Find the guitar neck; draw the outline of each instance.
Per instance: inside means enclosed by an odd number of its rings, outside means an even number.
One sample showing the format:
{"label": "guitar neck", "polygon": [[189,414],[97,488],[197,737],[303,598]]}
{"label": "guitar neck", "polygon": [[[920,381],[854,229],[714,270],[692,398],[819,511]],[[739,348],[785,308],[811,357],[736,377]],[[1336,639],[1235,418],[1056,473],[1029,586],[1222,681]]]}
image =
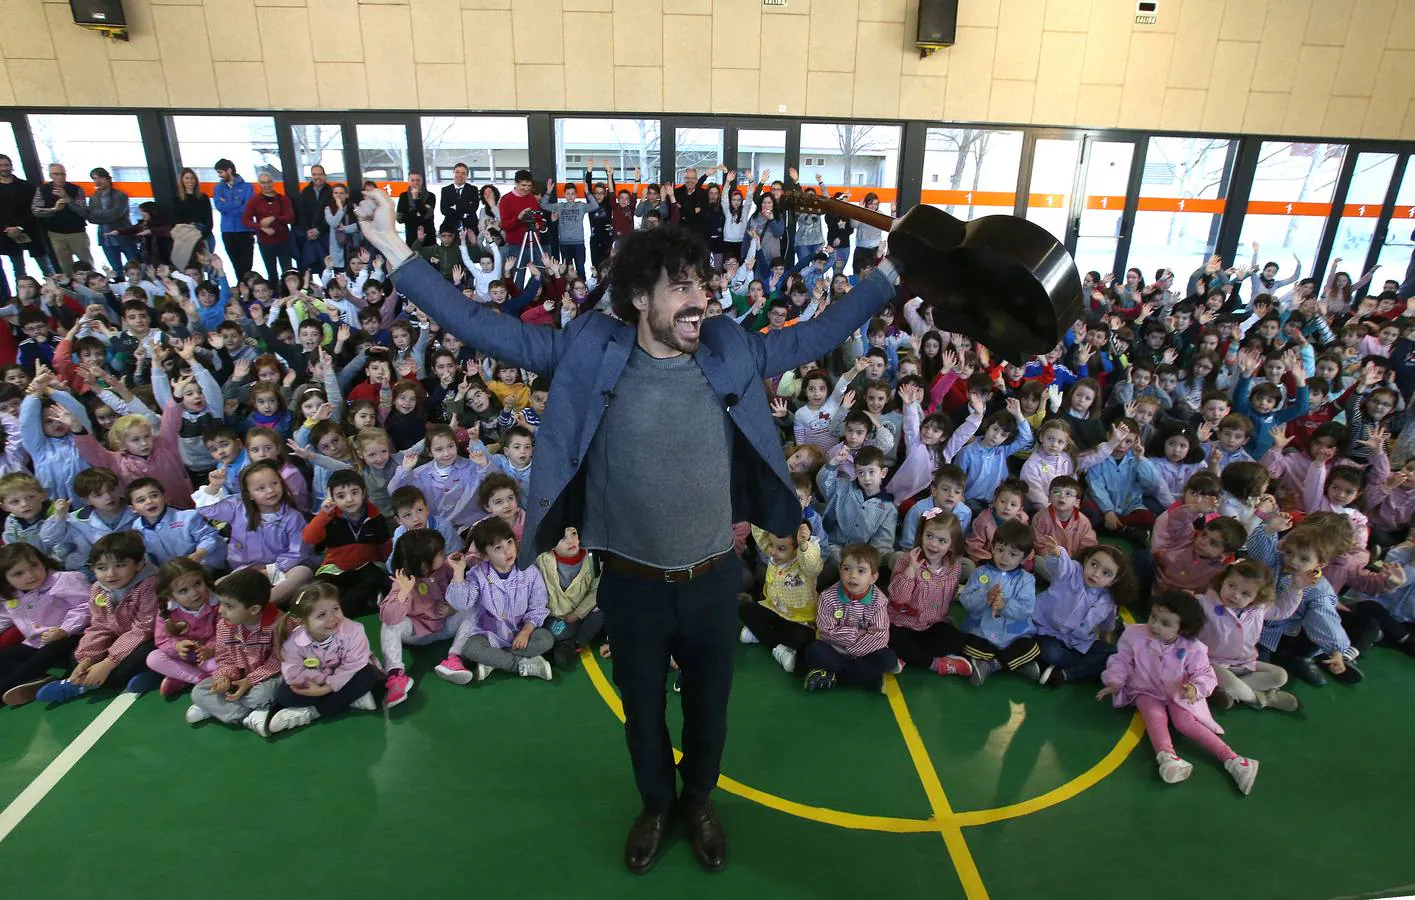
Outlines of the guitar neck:
{"label": "guitar neck", "polygon": [[814,203],[818,204],[831,214],[850,219],[857,222],[875,227],[885,232],[889,232],[896,220],[887,214],[858,205],[827,197],[814,198]]}

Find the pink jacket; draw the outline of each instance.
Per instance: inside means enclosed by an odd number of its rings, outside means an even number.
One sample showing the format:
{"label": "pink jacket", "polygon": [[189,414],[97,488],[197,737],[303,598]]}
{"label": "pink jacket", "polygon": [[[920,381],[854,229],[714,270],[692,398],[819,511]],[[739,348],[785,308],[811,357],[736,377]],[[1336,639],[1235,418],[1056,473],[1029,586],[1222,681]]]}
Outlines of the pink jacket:
{"label": "pink jacket", "polygon": [[194,612],[187,610],[174,602],[159,600],[159,604],[166,602],[171,621],[184,624],[186,629],[177,634],[170,633],[166,623],[159,617],[155,624],[154,631],[157,649],[175,659],[181,659],[175,648],[178,641],[193,640],[199,645],[213,646],[217,622],[220,617],[217,596],[213,593],[207,603],[200,609]]}
{"label": "pink jacket", "polygon": [[419,578],[411,598],[402,598],[394,588],[380,603],[379,614],[381,622],[388,625],[397,625],[406,619],[411,620],[415,638],[441,631],[447,617],[438,613],[438,606],[444,601],[447,586],[451,579],[451,568],[447,564],[441,569],[435,572],[429,577]]}
{"label": "pink jacket", "polygon": [[[1120,707],[1132,705],[1137,696],[1148,696],[1186,709],[1213,732],[1220,734],[1224,731],[1212,717],[1205,700],[1219,684],[1205,645],[1201,640],[1179,637],[1166,645],[1151,633],[1147,624],[1139,623],[1125,627],[1120,637],[1116,653],[1110,657],[1101,678],[1104,685],[1115,688],[1114,705]],[[1182,696],[1182,687],[1192,683],[1199,698],[1191,702]]]}
{"label": "pink jacket", "polygon": [[[998,527],[999,521],[990,506],[974,517],[965,544],[967,553],[975,562],[983,562],[991,559],[990,544]],[[1025,512],[1020,512],[1018,520],[1026,525],[1030,520]]]}
{"label": "pink jacket", "polygon": [[1369,542],[1370,526],[1366,514],[1355,507],[1337,507],[1324,495],[1328,471],[1325,466],[1311,465],[1304,481],[1303,501],[1307,512],[1335,512],[1345,514],[1348,518],[1352,527],[1356,547],[1365,548]]}
{"label": "pink jacket", "polygon": [[80,634],[88,624],[90,615],[90,585],[80,572],[53,571],[38,589],[19,593],[17,597],[0,603],[0,633],[12,626],[21,631],[24,645],[37,649],[43,645],[42,632],[57,626],[70,635]]}
{"label": "pink jacket", "polygon": [[[886,486],[886,490],[894,496],[897,504],[910,498],[931,486],[934,472],[934,457],[932,448],[924,445],[920,440],[921,410],[917,404],[909,404],[904,408],[902,434],[906,452]],[[942,448],[941,454],[944,461],[951,461],[956,453],[973,437],[981,423],[981,417],[971,413],[968,418],[954,431]]]}
{"label": "pink jacket", "polygon": [[1313,465],[1313,460],[1303,452],[1284,453],[1275,445],[1265,453],[1260,461],[1273,478],[1277,480],[1279,489],[1276,493],[1300,512],[1310,511],[1306,501],[1305,485],[1308,474]]}
{"label": "pink jacket", "polygon": [[304,626],[298,626],[281,646],[281,675],[287,686],[307,688],[327,684],[337,691],[345,686],[354,675],[369,665],[371,657],[370,647],[364,627],[352,619],[344,619],[337,631],[323,642],[316,642]]}
{"label": "pink jacket", "polygon": [[1385,487],[1385,482],[1391,475],[1391,460],[1385,452],[1372,453],[1365,503],[1371,526],[1383,531],[1397,531],[1415,519],[1415,486],[1408,482],[1392,490]]}
{"label": "pink jacket", "polygon": [[1194,551],[1196,531],[1189,513],[1184,511],[1182,506],[1175,506],[1161,514],[1156,521],[1152,536],[1152,551],[1156,566],[1156,589],[1161,590],[1178,589],[1197,594],[1207,590],[1214,575],[1229,564],[1223,559],[1207,559],[1199,557]]}
{"label": "pink jacket", "polygon": [[150,456],[146,458],[108,449],[89,433],[75,435],[75,444],[81,456],[93,466],[110,468],[120,479],[120,490],[124,490],[130,482],[143,477],[154,477],[161,483],[166,494],[168,505],[180,509],[193,509],[191,482],[180,456],[179,432],[182,422],[182,408],[177,402],[169,402],[164,408]]}
{"label": "pink jacket", "polygon": [[1294,614],[1302,599],[1302,590],[1289,589],[1282,592],[1272,604],[1236,609],[1225,607],[1213,590],[1198,597],[1206,615],[1206,622],[1198,637],[1207,648],[1210,660],[1214,664],[1244,671],[1254,671],[1258,658],[1257,645],[1266,622],[1286,619]]}
{"label": "pink jacket", "polygon": [[1098,543],[1094,528],[1086,517],[1078,510],[1073,511],[1071,519],[1063,524],[1050,506],[1046,506],[1033,516],[1031,524],[1035,542],[1043,536],[1051,536],[1073,559],[1083,550]]}
{"label": "pink jacket", "polygon": [[1076,464],[1072,454],[1064,452],[1051,457],[1036,449],[1022,465],[1021,476],[1028,486],[1027,507],[1034,510],[1042,509],[1050,505],[1049,488],[1052,479],[1061,476],[1075,474]]}

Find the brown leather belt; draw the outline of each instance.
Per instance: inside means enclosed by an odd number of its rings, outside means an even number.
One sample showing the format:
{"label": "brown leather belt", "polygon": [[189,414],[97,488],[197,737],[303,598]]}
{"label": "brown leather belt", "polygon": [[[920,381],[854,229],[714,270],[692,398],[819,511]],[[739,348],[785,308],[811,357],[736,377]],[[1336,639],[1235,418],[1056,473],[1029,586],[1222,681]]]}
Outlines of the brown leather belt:
{"label": "brown leather belt", "polygon": [[601,554],[605,569],[642,578],[676,584],[686,582],[705,574],[713,567],[734,553],[730,550],[687,568],[668,570],[645,565],[605,552]]}

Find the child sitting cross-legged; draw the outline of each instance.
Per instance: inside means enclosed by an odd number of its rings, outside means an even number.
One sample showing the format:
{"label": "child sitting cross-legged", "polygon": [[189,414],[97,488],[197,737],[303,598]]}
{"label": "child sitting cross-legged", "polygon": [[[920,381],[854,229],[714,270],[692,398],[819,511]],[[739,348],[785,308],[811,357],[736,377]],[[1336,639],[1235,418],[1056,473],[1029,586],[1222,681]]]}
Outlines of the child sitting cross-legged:
{"label": "child sitting cross-legged", "polygon": [[[963,624],[964,652],[971,662],[970,682],[982,685],[991,674],[1003,668],[1034,680],[1040,678],[1041,670],[1036,661],[1040,651],[1033,635],[1035,630],[1031,619],[1036,601],[1035,578],[1021,566],[1033,548],[1032,531],[1022,521],[1006,520],[999,525],[992,537],[988,559],[979,564],[960,594],[960,601],[968,612]],[[1016,499],[1019,509],[1025,493],[1024,487]]]}
{"label": "child sitting cross-legged", "polygon": [[372,711],[377,707],[370,691],[379,679],[379,671],[372,662],[369,643],[363,626],[344,616],[340,604],[340,591],[333,583],[317,581],[302,588],[291,601],[288,615],[282,618],[275,640],[280,645],[281,677],[267,727],[271,734],[307,725],[315,719],[326,718],[350,708]]}
{"label": "child sitting cross-legged", "polygon": [[377,610],[378,600],[388,587],[388,577],[380,565],[392,547],[387,521],[374,504],[369,501],[363,477],[349,468],[333,471],[327,485],[327,493],[319,511],[301,532],[304,544],[324,549],[323,563],[316,571],[315,579],[334,586],[342,605],[354,615],[365,615]]}
{"label": "child sitting cross-legged", "polygon": [[280,655],[275,633],[283,616],[272,601],[272,586],[264,571],[247,567],[225,576],[216,583],[219,605],[215,638],[217,667],[210,677],[199,683],[192,691],[192,705],[186,712],[186,722],[194,724],[213,718],[230,725],[241,725],[261,736],[266,736],[269,716],[280,682]]}
{"label": "child sitting cross-legged", "polygon": [[192,494],[206,519],[228,523],[230,530],[227,558],[232,569],[251,567],[259,568],[274,586],[270,601],[281,605],[314,576],[308,563],[309,551],[302,541],[304,518],[293,506],[293,498],[274,461],[268,460],[245,467],[240,476],[240,496],[217,500],[225,491],[226,470],[222,466],[210,474],[207,486]]}
{"label": "child sitting cross-legged", "polygon": [[599,571],[596,560],[581,547],[578,529],[568,526],[555,547],[537,557],[536,563],[546,587],[549,616],[546,626],[555,638],[552,660],[556,667],[569,668],[579,649],[595,641],[603,632],[603,613],[597,606]]}
{"label": "child sitting cross-legged", "polygon": [[1065,550],[1071,558],[1076,559],[1087,548],[1098,544],[1095,532],[1090,522],[1079,510],[1082,502],[1083,488],[1080,481],[1071,475],[1061,475],[1052,479],[1048,491],[1050,504],[1033,515],[1031,522],[1035,544],[1040,545],[1044,539],[1050,539]]}
{"label": "child sitting cross-legged", "polygon": [[[403,645],[422,645],[453,637],[457,627],[456,610],[446,601],[446,590],[452,571],[441,534],[431,529],[420,528],[408,531],[397,539],[392,558],[393,588],[379,603],[379,615],[381,623],[380,642],[387,674],[385,708],[390,709],[405,701],[415,681],[404,670]],[[471,678],[459,660],[448,659],[437,667],[437,675],[455,683],[466,683]],[[452,554],[452,558],[460,561],[462,554]]]}
{"label": "child sitting cross-legged", "polygon": [[160,692],[163,697],[176,696],[210,676],[216,669],[214,636],[219,615],[211,577],[201,563],[184,556],[176,556],[163,564],[159,570],[155,588],[158,600],[159,618],[155,628],[155,649],[148,654],[146,662],[149,669],[162,676]]}
{"label": "child sitting cross-legged", "polygon": [[877,585],[881,560],[880,550],[870,544],[852,543],[841,550],[840,582],[824,591],[818,599],[815,623],[818,638],[804,647],[804,660],[809,669],[803,683],[807,692],[834,688],[838,684],[858,684],[873,690],[882,690],[884,674],[900,672],[899,659],[889,647],[889,598]]}
{"label": "child sitting cross-legged", "polygon": [[1147,541],[1156,516],[1144,505],[1145,492],[1153,493],[1158,485],[1158,476],[1153,464],[1145,457],[1143,445],[1139,440],[1139,425],[1132,419],[1123,416],[1113,424],[1108,440],[1078,463],[1078,471],[1084,472],[1089,496],[1082,506],[1096,530],[1119,535],[1142,547]]}
{"label": "child sitting cross-legged", "polygon": [[1275,582],[1273,571],[1254,559],[1243,559],[1233,563],[1215,578],[1211,589],[1199,598],[1207,619],[1198,637],[1206,646],[1218,680],[1218,687],[1213,696],[1223,709],[1239,701],[1255,709],[1272,708],[1291,712],[1299,707],[1295,695],[1279,689],[1288,681],[1287,672],[1281,667],[1259,659],[1258,642],[1267,621],[1284,619],[1292,615],[1302,598],[1302,592],[1315,584],[1317,575],[1312,571],[1285,577],[1280,585]]}
{"label": "child sitting cross-legged", "polygon": [[794,534],[783,536],[773,535],[757,526],[752,526],[753,540],[768,560],[759,603],[749,594],[741,595],[738,610],[743,625],[740,636],[742,644],[760,643],[770,649],[773,657],[789,675],[794,673],[798,656],[815,637],[813,627],[816,620],[817,602],[816,584],[824,566],[820,545],[812,538],[809,524],[802,523]]}
{"label": "child sitting cross-legged", "polygon": [[95,544],[89,560],[96,579],[90,594],[89,622],[74,653],[75,667],[66,679],[45,684],[35,695],[36,699],[48,703],[64,702],[105,686],[124,685],[126,690],[140,694],[157,686],[161,681],[146,669],[145,659],[155,647],[153,639],[157,610],[155,589],[156,569],[147,562],[145,547],[139,534],[129,531],[106,536]]}
{"label": "child sitting cross-legged", "polygon": [[941,675],[971,675],[971,663],[961,655],[963,647],[962,635],[949,619],[948,612],[965,577],[964,565],[972,566],[962,551],[963,541],[961,525],[954,513],[937,508],[923,514],[914,548],[896,561],[889,587],[890,647],[904,664],[929,669]]}
{"label": "child sitting cross-legged", "polygon": [[1073,557],[1068,549],[1051,536],[1043,536],[1037,540],[1037,569],[1052,582],[1038,597],[1033,615],[1043,668],[1041,682],[1053,688],[1069,681],[1092,681],[1098,678],[1114,648],[1117,606],[1127,604],[1134,599],[1135,585],[1128,554],[1109,544],[1093,544]]}
{"label": "child sitting cross-legged", "polygon": [[830,542],[829,553],[832,561],[838,563],[843,548],[853,543],[869,543],[882,554],[890,552],[894,541],[898,513],[892,497],[882,489],[885,470],[883,453],[876,447],[864,447],[854,454],[854,478],[843,477],[838,467],[848,461],[849,449],[842,447],[836,449],[829,464],[823,467],[817,475],[817,484],[826,499],[825,526]]}
{"label": "child sitting cross-legged", "polygon": [[82,573],[63,571],[62,566],[29,544],[20,543],[0,547],[0,623],[0,633],[12,628],[20,637],[19,643],[0,649],[0,691],[6,706],[18,706],[32,702],[38,690],[53,680],[47,674],[50,668],[65,664],[73,655],[90,615],[90,587]]}
{"label": "child sitting cross-legged", "polygon": [[553,669],[543,655],[552,649],[555,637],[543,626],[548,616],[545,584],[537,568],[517,569],[517,544],[510,526],[498,517],[489,517],[475,524],[471,531],[472,544],[485,561],[472,566],[466,558],[449,560],[453,575],[447,591],[448,603],[465,613],[447,657],[439,667],[440,675],[443,667],[456,668],[463,657],[475,664],[477,681],[485,680],[495,669],[550,681]]}

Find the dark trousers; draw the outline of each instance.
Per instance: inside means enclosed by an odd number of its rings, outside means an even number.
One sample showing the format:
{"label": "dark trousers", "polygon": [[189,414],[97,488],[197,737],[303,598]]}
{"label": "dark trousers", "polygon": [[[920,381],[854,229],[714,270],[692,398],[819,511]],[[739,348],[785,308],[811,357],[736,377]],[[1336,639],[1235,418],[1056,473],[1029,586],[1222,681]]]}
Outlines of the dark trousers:
{"label": "dark trousers", "polygon": [[329,253],[329,233],[324,233],[313,239],[307,238],[305,230],[292,228],[291,233],[292,246],[297,266],[301,271],[312,271],[316,273],[322,272],[324,268],[324,259]]}
{"label": "dark trousers", "polygon": [[1093,643],[1090,649],[1084,654],[1068,646],[1063,642],[1051,636],[1043,635],[1037,637],[1041,663],[1046,666],[1054,666],[1060,668],[1068,681],[1097,681],[1109,658],[1115,651],[1114,647],[1099,641]]}
{"label": "dark trousers", "polygon": [[62,668],[67,669],[73,666],[73,654],[79,642],[79,635],[72,636],[34,648],[24,644],[13,645],[0,651],[0,694],[16,686],[45,677],[51,669]]}
{"label": "dark trousers", "polygon": [[596,232],[591,235],[590,244],[590,261],[597,271],[601,263],[609,257],[612,250],[614,238],[613,234],[608,232]]}
{"label": "dark trousers", "polygon": [[743,625],[752,632],[763,646],[772,649],[779,645],[783,645],[798,653],[815,639],[814,628],[808,625],[788,621],[769,609],[755,602],[739,603],[738,616]]}
{"label": "dark trousers", "polygon": [[677,769],[683,783],[682,800],[690,806],[705,801],[716,784],[727,730],[727,706],[731,688],[738,621],[736,611],[741,570],[732,553],[706,572],[688,581],[675,584],[605,568],[598,594],[613,652],[613,676],[624,706],[628,747],[636,783],[647,811],[661,813],[673,806],[676,784],[672,744],[666,722],[666,683],[671,655],[681,671],[682,760]]}
{"label": "dark trousers", "polygon": [[1371,600],[1348,602],[1349,611],[1340,613],[1341,623],[1359,652],[1364,654],[1376,642],[1372,640],[1375,633],[1372,623],[1379,628],[1381,645],[1398,647],[1408,653],[1415,653],[1415,641],[1410,640],[1415,631],[1415,625],[1399,621],[1380,603]]}
{"label": "dark trousers", "polygon": [[337,586],[341,606],[346,616],[355,617],[377,613],[379,599],[387,592],[390,582],[389,576],[378,565],[368,564],[357,569],[335,574],[319,574],[316,579]]}
{"label": "dark trousers", "polygon": [[567,263],[574,262],[575,270],[581,278],[585,277],[586,248],[582,242],[562,242],[562,260]]}
{"label": "dark trousers", "polygon": [[964,647],[964,655],[974,660],[995,660],[1009,671],[1013,671],[1037,659],[1040,653],[1037,641],[1031,637],[1018,638],[1004,648],[1000,648],[986,639],[966,633],[963,637]]}
{"label": "dark trousers", "polygon": [[233,270],[233,277],[236,281],[252,270],[255,241],[255,235],[251,232],[222,232],[222,240],[227,254],[231,259]]}
{"label": "dark trousers", "polygon": [[906,665],[927,669],[936,658],[948,655],[960,655],[963,651],[963,635],[949,620],[943,620],[923,630],[917,630],[891,626],[889,646]]}
{"label": "dark trousers", "polygon": [[353,675],[343,687],[331,693],[315,698],[306,697],[296,693],[286,684],[282,682],[276,690],[275,709],[309,707],[313,707],[321,718],[327,718],[345,710],[355,701],[370,691],[380,680],[378,669],[370,664]]}
{"label": "dark trousers", "polygon": [[825,642],[816,640],[806,646],[804,656],[807,667],[811,669],[821,669],[834,673],[840,685],[859,684],[868,685],[881,679],[883,675],[897,669],[898,659],[893,650],[885,647],[860,657],[848,656]]}
{"label": "dark trousers", "polygon": [[575,648],[589,645],[599,637],[604,628],[604,612],[596,607],[575,623],[565,623],[563,630],[556,634],[550,623],[554,621],[563,621],[554,618],[547,620],[546,627],[552,632],[556,644],[570,642]]}
{"label": "dark trousers", "polygon": [[258,245],[263,264],[267,272],[267,278],[273,287],[278,285],[284,271],[298,268],[296,261],[295,249],[292,240],[288,237],[283,243],[268,244],[262,243]]}

